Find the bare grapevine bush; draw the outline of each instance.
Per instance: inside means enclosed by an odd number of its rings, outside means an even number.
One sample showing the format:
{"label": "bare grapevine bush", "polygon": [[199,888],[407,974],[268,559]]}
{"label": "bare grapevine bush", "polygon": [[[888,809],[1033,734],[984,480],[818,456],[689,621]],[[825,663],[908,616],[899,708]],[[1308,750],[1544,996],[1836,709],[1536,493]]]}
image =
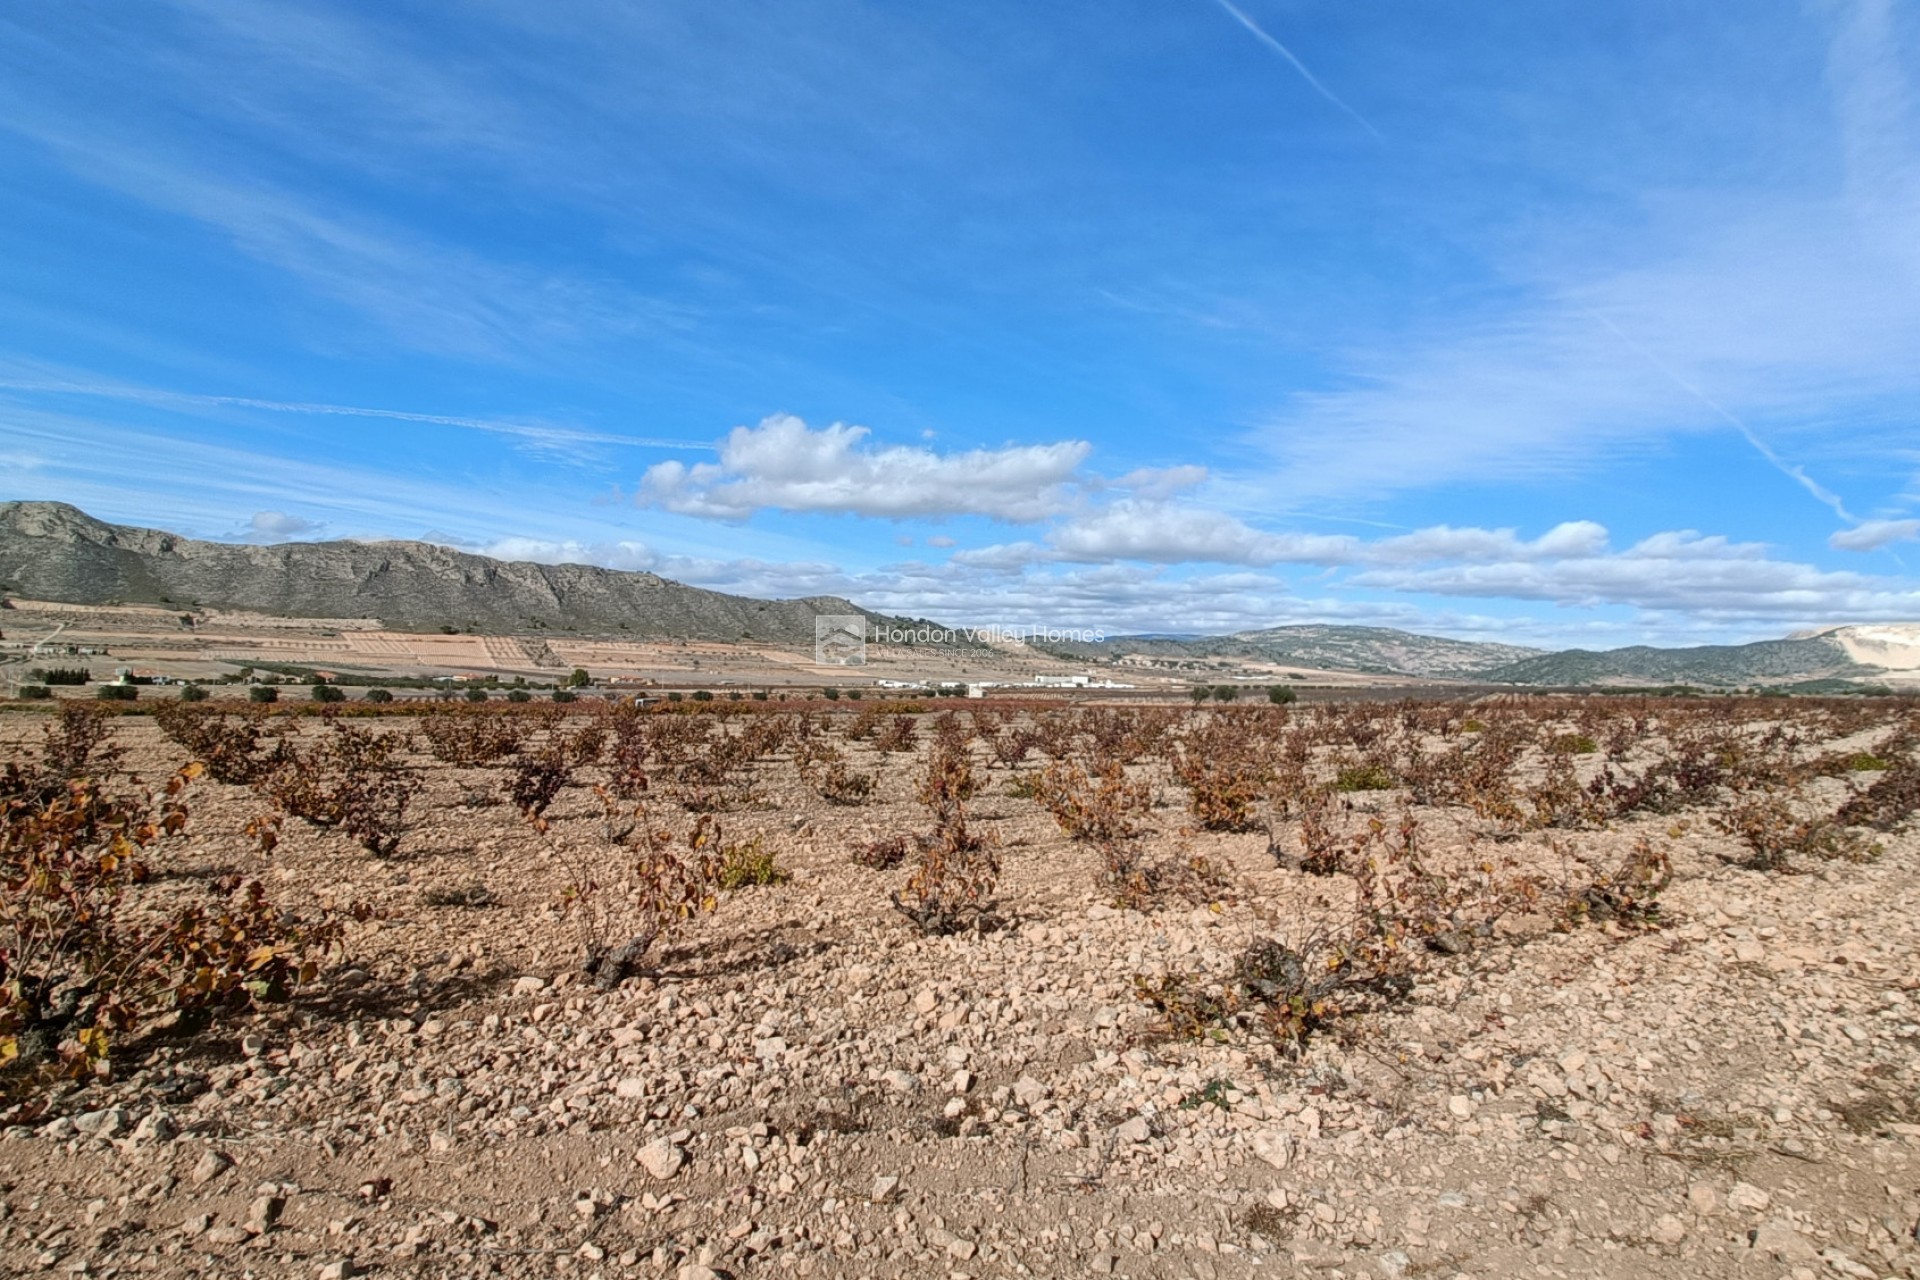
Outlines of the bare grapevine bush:
{"label": "bare grapevine bush", "polygon": [[1176,775],[1189,789],[1189,810],[1204,830],[1241,831],[1257,827],[1257,804],[1265,792],[1272,776],[1271,745],[1252,735],[1248,717],[1218,713],[1194,726],[1179,740],[1173,764]]}
{"label": "bare grapevine bush", "polygon": [[295,923],[268,902],[257,881],[233,898],[187,906],[169,915],[140,915],[127,909],[126,892],[148,879],[146,856],[157,844],[184,831],[189,815],[182,794],[203,768],[193,763],[169,777],[158,795],[136,787],[117,791],[89,777],[67,777],[45,761],[9,764],[0,779],[0,1068],[15,1072],[52,1061],[72,1078],[107,1071],[114,1044],[168,1013],[195,1020],[285,997],[295,985],[313,979],[320,960],[338,940],[338,926],[325,916],[310,924]]}
{"label": "bare grapevine bush", "polygon": [[914,750],[917,742],[916,724],[914,718],[908,715],[897,715],[890,718],[881,729],[875,741],[876,748],[883,752],[910,752]]}
{"label": "bare grapevine bush", "polygon": [[1836,820],[1844,825],[1864,827],[1883,832],[1892,832],[1912,821],[1916,814],[1920,814],[1920,766],[1909,756],[1894,761],[1881,776],[1863,792],[1850,798],[1836,814]]}
{"label": "bare grapevine bush", "polygon": [[[393,856],[405,834],[407,810],[423,785],[420,775],[400,757],[411,745],[411,736],[403,733],[377,733],[332,719],[320,741],[302,750],[283,743],[272,770],[255,785],[279,810],[325,829],[340,828],[376,857]],[[250,832],[268,849],[273,842],[258,828]]]}
{"label": "bare grapevine bush", "polygon": [[1643,836],[1610,875],[1595,880],[1567,896],[1565,907],[1569,922],[1597,921],[1623,928],[1646,929],[1657,927],[1660,921],[1660,896],[1672,881],[1673,871],[1670,855]]}
{"label": "bare grapevine bush", "polygon": [[912,850],[914,842],[910,836],[895,835],[864,843],[855,849],[853,860],[856,864],[876,870],[890,870],[902,864]]}
{"label": "bare grapevine bush", "polygon": [[977,788],[965,753],[935,744],[917,798],[933,817],[931,829],[914,837],[919,860],[903,891],[891,894],[893,905],[928,934],[942,934],[982,925],[991,913],[993,892],[1000,871],[998,837],[974,832],[966,825],[965,804]]}
{"label": "bare grapevine bush", "polygon": [[216,781],[238,785],[254,785],[273,770],[282,758],[278,751],[281,735],[269,732],[270,724],[263,709],[235,712],[211,711],[194,704],[167,702],[155,704],[152,718],[165,736],[187,750],[192,758],[204,764],[209,775]]}
{"label": "bare grapevine bush", "polygon": [[631,703],[616,703],[606,714],[605,724],[610,740],[607,763],[608,787],[620,800],[635,801],[647,792],[650,784],[648,769],[653,749],[647,731],[647,718]]}
{"label": "bare grapevine bush", "polygon": [[986,739],[988,749],[995,763],[1011,770],[1022,763],[1037,744],[1036,736],[1030,729],[1011,725],[1005,725],[996,729]]}
{"label": "bare grapevine bush", "polygon": [[460,766],[475,766],[495,764],[517,753],[525,740],[532,718],[525,712],[516,710],[503,713],[486,710],[447,710],[423,717],[420,728],[434,757],[443,762]]}
{"label": "bare grapevine bush", "polygon": [[875,785],[875,776],[852,770],[844,752],[830,742],[822,738],[805,741],[796,750],[795,759],[802,780],[830,803],[840,805],[856,805],[864,803],[870,797]]}
{"label": "bare grapevine bush", "polygon": [[585,724],[570,733],[557,728],[550,731],[545,742],[537,749],[523,749],[509,767],[503,788],[508,798],[529,822],[541,824],[548,808],[564,788],[573,782],[575,770],[596,760],[604,744],[604,730],[597,724]]}
{"label": "bare grapevine bush", "polygon": [[1034,785],[1034,797],[1069,836],[1076,840],[1106,843],[1131,839],[1139,833],[1138,817],[1150,810],[1152,789],[1144,782],[1129,781],[1119,759],[1107,759],[1092,776],[1076,761],[1057,761],[1047,766]]}
{"label": "bare grapevine bush", "polygon": [[70,701],[63,703],[55,718],[44,728],[41,749],[42,770],[62,778],[105,775],[119,767],[123,752],[110,741],[109,716],[95,705]]}
{"label": "bare grapevine bush", "polygon": [[[611,991],[636,971],[649,950],[680,923],[693,916],[714,910],[728,868],[720,828],[709,815],[700,815],[686,832],[677,834],[670,824],[655,817],[643,803],[628,808],[606,788],[596,789],[603,805],[602,844],[587,849],[557,841],[556,845],[571,876],[562,901],[580,931],[585,972],[597,990]],[[752,874],[759,848],[739,845],[733,856],[737,874]],[[770,855],[760,873],[774,872]]]}
{"label": "bare grapevine bush", "polygon": [[1740,840],[1750,853],[1743,865],[1755,870],[1782,871],[1792,870],[1800,858],[1865,860],[1878,852],[1877,848],[1831,816],[1798,817],[1787,798],[1776,792],[1764,791],[1741,798],[1711,820],[1716,827]]}

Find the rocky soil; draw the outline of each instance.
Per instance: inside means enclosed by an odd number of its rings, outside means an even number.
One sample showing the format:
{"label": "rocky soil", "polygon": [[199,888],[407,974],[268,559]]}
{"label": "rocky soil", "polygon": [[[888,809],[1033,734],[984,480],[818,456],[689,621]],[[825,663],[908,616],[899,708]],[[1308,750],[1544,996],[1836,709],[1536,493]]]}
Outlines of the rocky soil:
{"label": "rocky soil", "polygon": [[[262,872],[276,898],[371,903],[381,916],[352,928],[346,965],[285,1011],[139,1047],[111,1081],[63,1087],[45,1110],[14,1107],[0,1132],[0,1266],[10,1274],[257,1276],[940,1276],[1919,1277],[1920,1035],[1920,840],[1893,835],[1878,860],[1767,874],[1729,864],[1732,842],[1695,815],[1560,837],[1600,860],[1648,832],[1671,844],[1677,872],[1658,931],[1551,930],[1544,917],[1510,919],[1485,944],[1432,966],[1408,1001],[1285,1056],[1254,1039],[1167,1039],[1134,996],[1136,974],[1223,973],[1250,939],[1281,934],[1324,907],[1330,884],[1276,866],[1264,836],[1185,833],[1176,795],[1154,812],[1160,844],[1224,862],[1235,884],[1229,900],[1142,913],[1114,909],[1096,885],[1094,858],[994,771],[972,814],[1007,843],[999,930],[925,938],[885,904],[904,874],[853,866],[848,852],[864,839],[917,826],[910,757],[885,760],[877,804],[834,809],[770,768],[755,803],[721,817],[730,834],[762,833],[792,881],[736,891],[673,937],[651,975],[603,995],[577,981],[581,944],[556,904],[566,876],[551,841],[586,840],[598,811],[570,792],[545,839],[481,796],[489,774],[438,766],[402,854],[387,862],[296,823],[265,867],[238,833],[259,804],[245,789],[195,783],[190,834],[159,858],[169,876]],[[148,776],[184,758],[141,719],[115,731]],[[1501,852],[1551,871],[1563,855],[1532,834]],[[7,716],[0,732],[11,751],[35,735],[31,717]]]}

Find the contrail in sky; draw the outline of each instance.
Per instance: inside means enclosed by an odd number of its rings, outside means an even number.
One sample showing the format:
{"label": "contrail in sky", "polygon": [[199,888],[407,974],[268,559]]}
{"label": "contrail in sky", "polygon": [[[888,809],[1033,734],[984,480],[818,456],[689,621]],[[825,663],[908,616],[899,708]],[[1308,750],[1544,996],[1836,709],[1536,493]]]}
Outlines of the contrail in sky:
{"label": "contrail in sky", "polygon": [[127,386],[93,385],[61,382],[0,380],[0,389],[111,398],[169,406],[226,406],[305,415],[362,417],[456,427],[523,439],[537,445],[607,445],[712,450],[713,443],[629,436],[567,427],[365,407],[202,394]]}
{"label": "contrail in sky", "polygon": [[1377,139],[1383,137],[1373,125],[1323,84],[1294,53],[1258,25],[1254,20],[1228,0],[1216,0],[1217,4],[1258,39],[1284,58],[1315,91],[1358,123]]}
{"label": "contrail in sky", "polygon": [[1839,496],[1816,481],[1799,466],[1782,458],[1742,420],[1679,374],[1599,312],[1583,308],[1618,338],[1676,385],[1734,427],[1751,446],[1772,466],[1805,488],[1807,492],[1851,525],[1858,523]]}

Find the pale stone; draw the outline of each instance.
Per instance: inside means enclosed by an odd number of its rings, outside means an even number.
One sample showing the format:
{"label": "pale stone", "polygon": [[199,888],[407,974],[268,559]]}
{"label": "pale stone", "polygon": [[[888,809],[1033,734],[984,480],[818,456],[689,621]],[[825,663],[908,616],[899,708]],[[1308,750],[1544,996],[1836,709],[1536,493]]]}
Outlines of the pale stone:
{"label": "pale stone", "polygon": [[647,1174],[657,1180],[664,1181],[673,1178],[684,1165],[686,1157],[683,1150],[664,1137],[645,1144],[636,1154],[636,1160]]}

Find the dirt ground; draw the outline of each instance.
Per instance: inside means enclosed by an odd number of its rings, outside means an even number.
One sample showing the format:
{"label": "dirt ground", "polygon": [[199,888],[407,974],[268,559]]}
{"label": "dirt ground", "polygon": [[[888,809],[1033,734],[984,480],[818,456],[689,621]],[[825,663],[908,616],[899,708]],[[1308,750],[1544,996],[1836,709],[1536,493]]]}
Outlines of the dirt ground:
{"label": "dirt ground", "polygon": [[[1222,865],[1229,885],[1206,900],[1121,910],[1100,882],[1098,858],[981,756],[969,819],[1004,845],[997,928],[926,937],[887,904],[909,870],[872,871],[850,858],[867,841],[927,825],[913,794],[926,757],[842,743],[879,781],[871,804],[828,806],[779,758],[754,765],[752,796],[717,815],[729,840],[759,835],[791,880],[736,889],[670,937],[645,975],[604,994],[580,981],[581,935],[561,907],[571,856],[597,839],[601,809],[584,787],[562,793],[543,836],[498,799],[499,769],[460,769],[414,755],[428,782],[398,855],[376,860],[342,835],[293,821],[265,858],[240,833],[263,804],[250,789],[199,779],[186,835],[157,847],[161,886],[257,874],[277,901],[298,907],[370,905],[375,917],[348,926],[347,957],[289,1006],[128,1048],[110,1080],[68,1085],[0,1114],[0,1270],[7,1274],[214,1276],[939,1276],[1920,1277],[1920,1092],[1914,1048],[1920,1043],[1920,843],[1910,831],[1878,836],[1879,855],[1756,871],[1703,811],[1628,818],[1600,829],[1500,831],[1461,810],[1418,809],[1445,857],[1507,861],[1548,881],[1616,861],[1644,835],[1671,853],[1675,874],[1655,929],[1559,928],[1547,908],[1510,916],[1461,954],[1432,956],[1403,1001],[1312,1036],[1297,1056],[1239,1027],[1194,1040],[1169,1038],[1135,992],[1138,977],[1225,974],[1252,939],[1291,936],[1342,909],[1346,878],[1308,876],[1272,856],[1268,833],[1193,830],[1182,788],[1155,762],[1136,770],[1155,790],[1147,847]],[[143,716],[115,724],[128,769],[153,779],[187,758]],[[30,756],[44,716],[0,715],[0,757]],[[1800,799],[1830,809],[1878,775],[1814,778]],[[1400,792],[1347,794],[1347,824],[1400,813]],[[1869,749],[1891,721],[1821,748]],[[1292,820],[1275,824],[1275,845],[1297,841]]]}

